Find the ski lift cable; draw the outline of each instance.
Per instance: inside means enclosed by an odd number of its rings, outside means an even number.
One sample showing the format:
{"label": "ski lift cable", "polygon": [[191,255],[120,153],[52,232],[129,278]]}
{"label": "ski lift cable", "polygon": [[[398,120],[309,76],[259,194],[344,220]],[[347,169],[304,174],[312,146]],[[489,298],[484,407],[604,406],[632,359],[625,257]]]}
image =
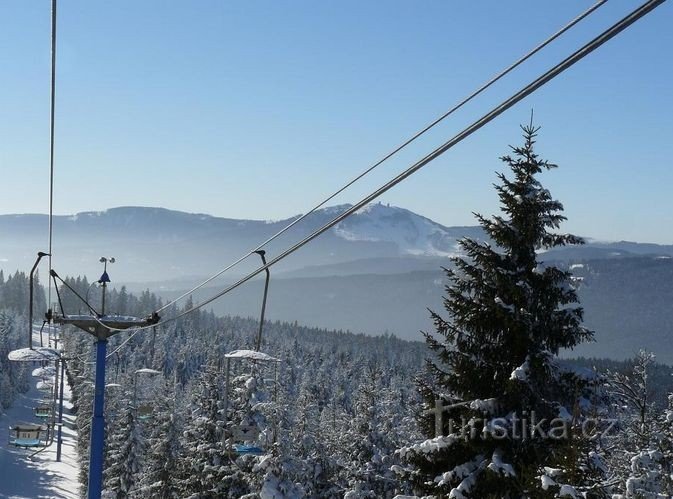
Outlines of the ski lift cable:
{"label": "ski lift cable", "polygon": [[[54,179],[54,150],[55,128],[55,91],[56,87],[55,83],[56,77],[56,32],[57,4],[57,0],[52,0],[51,7],[51,74],[50,97],[50,174],[49,197],[48,246],[48,256],[49,271],[52,272],[52,253],[53,231],[53,201]],[[51,285],[49,282],[47,308],[51,307]]]}
{"label": "ski lift cable", "polygon": [[[365,176],[391,157],[407,146],[494,84],[513,70],[592,13],[608,1],[600,0],[523,56],[495,76],[434,121],[421,130],[370,167],[319,203],[306,213],[296,219],[279,231],[238,259],[204,281],[156,310],[157,314],[209,283],[247,258],[286,232],[342,192]],[[152,326],[146,326],[134,330],[129,337],[110,354],[108,358],[119,350],[139,332]],[[112,330],[114,329],[98,321],[100,325]],[[189,310],[198,310],[203,304],[198,307]],[[268,267],[262,267],[260,271],[268,269]],[[177,318],[187,314],[184,313],[174,318]]]}
{"label": "ski lift cable", "polygon": [[[56,278],[65,286],[81,301],[86,305],[90,312],[91,312],[96,316],[101,316],[101,314],[97,312],[91,304],[83,297],[71,286],[64,280],[53,270],[50,271],[52,277],[54,278],[55,288],[56,286]],[[62,304],[60,304],[62,310],[63,309]],[[60,300],[60,294],[59,296],[59,302]]]}
{"label": "ski lift cable", "polygon": [[[153,325],[140,327],[136,331],[177,320],[209,304],[243,284],[304,246],[343,220],[445,153],[454,146],[477,131],[510,108],[572,66],[656,8],[667,0],[649,0],[640,6],[560,62],[521,89],[449,140],[421,159],[407,169],[330,221],[306,237],[266,263],[231,285],[202,302],[174,316],[160,321]],[[98,320],[100,325],[112,331],[121,331],[121,329],[111,327]]]}
{"label": "ski lift cable", "polygon": [[575,18],[513,63],[486,82],[443,114],[388,153],[379,160],[338,189],[308,211],[297,218],[254,248],[198,285],[180,295],[157,310],[160,312],[188,296],[239,264],[254,253],[279,237],[297,224],[304,220],[313,213],[367,175],[448,117],[468,103],[530,58],[591,14],[609,0],[598,0],[595,4]]}
{"label": "ski lift cable", "polygon": [[111,352],[107,354],[106,359],[108,359],[112,356],[114,355],[120,350],[129,342],[134,338],[137,333],[146,329],[148,328],[142,327],[144,328],[140,328],[136,329],[122,342]]}

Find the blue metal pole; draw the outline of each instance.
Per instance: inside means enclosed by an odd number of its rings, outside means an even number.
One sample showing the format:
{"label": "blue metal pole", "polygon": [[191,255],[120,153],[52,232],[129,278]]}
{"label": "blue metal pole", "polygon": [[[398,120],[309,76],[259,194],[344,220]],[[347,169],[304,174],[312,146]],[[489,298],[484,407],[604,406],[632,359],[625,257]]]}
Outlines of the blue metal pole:
{"label": "blue metal pole", "polygon": [[65,362],[62,358],[60,361],[61,366],[60,393],[59,410],[58,423],[57,446],[56,461],[61,462],[62,435],[63,415],[64,388]]}
{"label": "blue metal pole", "polygon": [[96,370],[95,383],[94,406],[93,416],[91,426],[91,437],[89,471],[88,492],[88,499],[100,499],[102,491],[104,451],[104,433],[105,429],[104,408],[105,382],[105,368],[107,339],[103,337],[98,337],[96,343]]}

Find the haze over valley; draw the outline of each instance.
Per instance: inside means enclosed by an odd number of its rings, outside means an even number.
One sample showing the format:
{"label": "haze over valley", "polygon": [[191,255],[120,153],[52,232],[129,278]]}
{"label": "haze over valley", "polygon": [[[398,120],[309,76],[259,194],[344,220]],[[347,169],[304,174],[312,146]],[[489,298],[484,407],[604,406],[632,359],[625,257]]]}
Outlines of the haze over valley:
{"label": "haze over valley", "polygon": [[[480,227],[447,227],[405,209],[384,204],[372,204],[272,268],[267,318],[374,335],[390,333],[409,340],[422,340],[419,330],[432,330],[427,308],[441,312],[446,279],[441,267],[451,265],[450,257],[459,253],[457,241],[466,236],[483,240],[484,234]],[[156,208],[122,207],[99,212],[87,212],[55,218],[54,267],[61,275],[86,275],[90,282],[100,275],[100,255],[114,256],[118,261],[108,269],[115,287],[126,285],[130,292],[148,289],[165,299],[173,299],[255,247],[294,220],[265,221],[228,219]],[[588,239],[585,245],[556,249],[540,257],[547,262],[556,262],[582,279],[578,284],[587,327],[596,331],[596,342],[582,345],[570,354],[624,359],[632,357],[641,347],[655,351],[660,362],[673,363],[673,347],[666,342],[673,328],[673,311],[665,301],[673,292],[673,246],[631,242],[601,242]],[[47,219],[44,215],[0,215],[0,266],[6,273],[31,268],[35,249],[42,247]],[[263,279],[257,278],[211,304],[217,315],[259,316]],[[318,210],[267,247],[268,259],[319,227],[349,206],[341,205]],[[260,265],[260,259],[255,255],[192,295],[195,303],[211,296],[228,284]]]}

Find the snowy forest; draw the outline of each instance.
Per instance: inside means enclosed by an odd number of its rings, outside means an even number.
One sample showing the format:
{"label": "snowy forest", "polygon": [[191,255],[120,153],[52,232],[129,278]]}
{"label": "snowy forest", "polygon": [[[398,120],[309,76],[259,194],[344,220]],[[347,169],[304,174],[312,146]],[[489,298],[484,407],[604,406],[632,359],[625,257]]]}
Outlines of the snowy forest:
{"label": "snowy forest", "polygon": [[[493,243],[462,239],[462,256],[447,262],[444,310],[430,310],[436,329],[420,333],[418,342],[403,341],[391,335],[372,336],[304,327],[296,323],[265,321],[260,349],[269,359],[227,358],[229,352],[253,348],[259,325],[255,318],[221,317],[200,309],[153,329],[116,335],[110,340],[106,395],[106,435],[104,497],[209,498],[391,498],[395,497],[504,498],[661,498],[673,496],[673,395],[669,395],[671,368],[657,363],[654,353],[643,351],[627,363],[601,359],[560,359],[559,354],[592,339],[593,333],[582,325],[583,311],[577,297],[578,280],[569,270],[540,262],[538,250],[583,243],[580,237],[556,232],[564,220],[563,207],[539,181],[539,174],[556,167],[535,153],[536,127],[523,127],[523,143],[501,159],[508,170],[498,176],[496,190],[503,212],[493,216],[476,216]],[[25,273],[0,274],[0,405],[9,407],[17,393],[26,392],[29,381],[26,367],[7,361],[8,351],[24,346],[29,282]],[[61,335],[77,417],[82,494],[86,487],[94,374],[92,337],[69,329]],[[149,290],[136,296],[123,288],[108,290],[107,313],[143,317],[160,307],[160,300]],[[97,282],[73,276],[65,281],[97,308]],[[65,313],[83,313],[83,302],[65,288],[60,297]],[[41,315],[47,310],[44,287],[36,286],[36,308]],[[190,298],[183,307],[173,306],[163,312],[168,318],[195,307]],[[248,453],[236,451],[238,441],[261,451]]]}

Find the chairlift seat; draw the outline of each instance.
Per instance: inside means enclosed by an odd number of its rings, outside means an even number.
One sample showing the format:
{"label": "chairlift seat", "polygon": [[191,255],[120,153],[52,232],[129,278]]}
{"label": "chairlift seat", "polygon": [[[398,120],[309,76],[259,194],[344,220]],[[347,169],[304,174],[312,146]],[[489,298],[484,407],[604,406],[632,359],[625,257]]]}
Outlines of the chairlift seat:
{"label": "chairlift seat", "polygon": [[98,330],[100,326],[111,328],[112,331],[108,331],[107,335],[110,336],[117,330],[121,330],[152,325],[158,318],[150,318],[142,319],[130,316],[112,315],[106,315],[99,317],[91,315],[67,315],[69,316],[54,315],[53,319],[55,323],[66,325],[68,324],[73,325],[83,330],[93,334]]}
{"label": "chairlift seat", "polygon": [[32,371],[32,376],[37,377],[43,378],[47,378],[55,376],[56,372],[56,369],[52,366],[44,366],[46,367],[41,367],[37,368]]}
{"label": "chairlift seat", "polygon": [[238,454],[243,455],[260,455],[264,454],[264,450],[259,447],[252,445],[238,444],[234,444],[234,449]]}
{"label": "chairlift seat", "polygon": [[235,350],[224,355],[225,358],[238,359],[244,359],[253,361],[274,362],[280,362],[280,359],[271,356],[262,352],[251,350]]}
{"label": "chairlift seat", "polygon": [[11,439],[9,442],[17,447],[24,447],[26,448],[39,447],[43,445],[42,441],[38,439],[19,438],[15,439]]}
{"label": "chairlift seat", "polygon": [[233,435],[235,439],[241,442],[248,441],[253,441],[257,439],[259,435],[259,430],[256,426],[252,425],[241,425],[233,428]]}
{"label": "chairlift seat", "polygon": [[36,385],[37,389],[41,391],[50,391],[54,387],[53,382],[49,381],[39,381]]}
{"label": "chairlift seat", "polygon": [[[44,441],[40,439],[40,433],[46,429],[46,427],[39,425],[29,425],[23,424],[10,427],[10,436],[9,443],[18,447],[23,447],[27,448],[32,447],[41,447],[45,445]],[[14,436],[11,436],[12,432]]]}
{"label": "chairlift seat", "polygon": [[150,404],[145,403],[138,406],[137,413],[137,418],[144,421],[152,418],[153,412],[154,407]]}
{"label": "chairlift seat", "polygon": [[14,350],[9,352],[8,357],[9,361],[38,362],[46,362],[60,360],[61,356],[59,351],[45,347],[37,347],[33,348],[25,348]]}
{"label": "chairlift seat", "polygon": [[34,415],[39,418],[46,418],[50,416],[51,416],[51,407],[49,406],[39,406],[34,408]]}

